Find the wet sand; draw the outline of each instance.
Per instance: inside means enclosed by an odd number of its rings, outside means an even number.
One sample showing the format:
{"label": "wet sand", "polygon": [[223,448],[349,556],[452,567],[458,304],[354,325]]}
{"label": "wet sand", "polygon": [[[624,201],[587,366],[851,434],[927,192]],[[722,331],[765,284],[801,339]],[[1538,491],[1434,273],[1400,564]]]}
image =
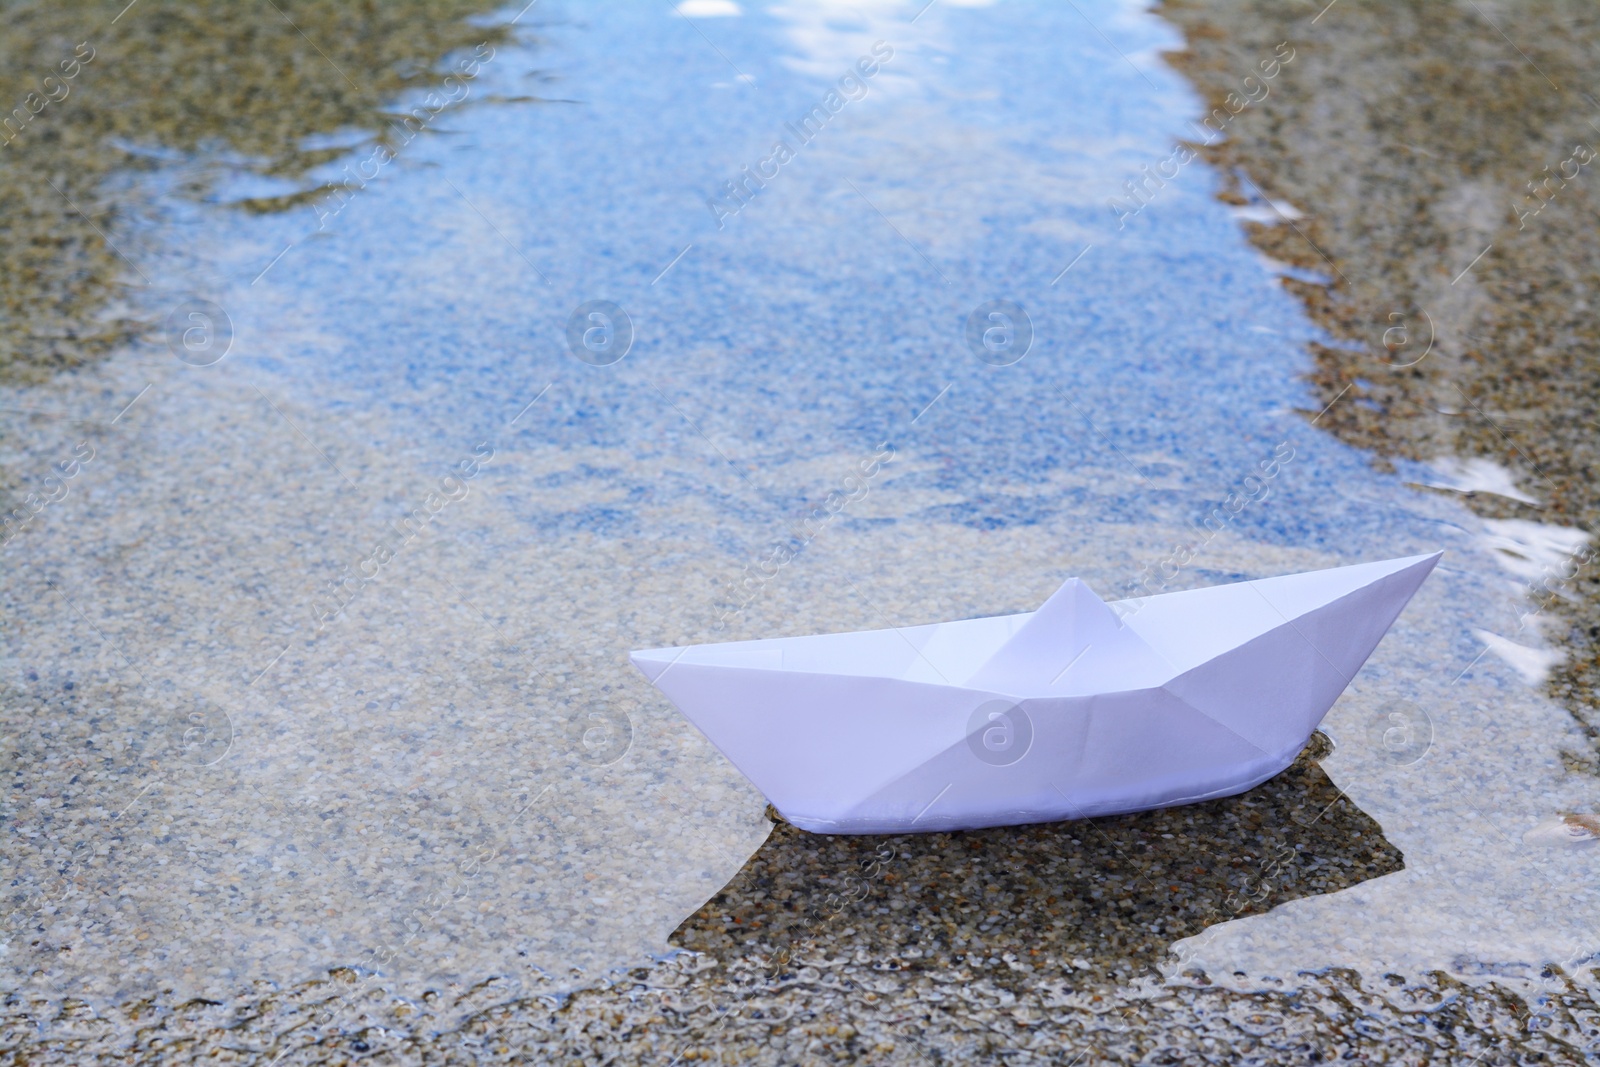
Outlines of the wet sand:
{"label": "wet sand", "polygon": [[[462,21],[485,6],[465,0],[365,8],[316,0],[295,5],[293,18],[260,19],[227,3],[154,4],[138,18],[90,3],[24,4],[8,8],[0,53],[7,124],[0,131],[0,214],[5,220],[6,269],[0,276],[0,300],[8,327],[0,337],[0,376],[41,382],[60,369],[81,365],[152,331],[132,305],[133,290],[156,284],[183,286],[181,260],[141,274],[109,234],[136,222],[160,220],[156,193],[139,178],[180,157],[189,164],[177,179],[178,190],[195,198],[213,196],[222,161],[249,166],[262,180],[261,197],[242,198],[245,210],[272,211],[303,203],[322,183],[304,180],[310,168],[349,156],[352,129],[384,130],[398,94],[437,88],[436,56],[503,38],[503,29],[483,30]],[[306,44],[312,40],[328,43],[321,55]],[[376,139],[393,143],[394,134],[380,131]]]}

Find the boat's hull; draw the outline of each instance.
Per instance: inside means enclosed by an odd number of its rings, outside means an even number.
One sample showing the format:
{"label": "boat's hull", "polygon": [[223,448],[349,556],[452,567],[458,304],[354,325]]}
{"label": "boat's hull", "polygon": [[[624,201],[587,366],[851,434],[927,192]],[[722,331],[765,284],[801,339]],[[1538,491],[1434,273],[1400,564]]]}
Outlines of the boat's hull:
{"label": "boat's hull", "polygon": [[[888,834],[1030,823],[1143,810],[1243,791],[1283,769],[1299,752],[1345,683],[1317,657],[1307,655],[1294,671],[1282,670],[1285,729],[1274,730],[1272,741],[1246,735],[1165,688],[1072,697],[1013,699],[992,693],[895,680],[840,679],[829,675],[746,669],[705,677],[677,667],[660,681],[688,716],[755,782],[790,823],[815,832]],[[1240,672],[1252,670],[1246,657],[1240,657]]]}
{"label": "boat's hull", "polygon": [[1133,813],[1190,804],[1237,795],[1260,785],[1286,770],[1304,748],[1303,744],[1284,754],[1265,757],[1223,769],[1207,782],[1187,773],[1165,782],[1151,778],[1121,790],[1104,792],[1080,805],[1060,794],[1055,802],[1029,807],[1013,807],[1004,802],[975,813],[922,813],[920,817],[884,812],[843,819],[820,819],[778,809],[784,820],[808,832],[823,834],[888,835],[1026,825]]}

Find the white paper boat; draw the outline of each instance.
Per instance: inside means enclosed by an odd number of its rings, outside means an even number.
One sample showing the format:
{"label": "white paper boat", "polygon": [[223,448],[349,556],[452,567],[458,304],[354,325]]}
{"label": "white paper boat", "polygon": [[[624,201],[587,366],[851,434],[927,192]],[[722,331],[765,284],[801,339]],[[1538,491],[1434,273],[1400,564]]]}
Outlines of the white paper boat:
{"label": "white paper boat", "polygon": [[700,645],[633,652],[631,661],[755,784],[793,825],[821,833],[899,833],[1021,824],[1139,811],[1240,793],[1288,767],[1436,563],[1438,553],[1107,603],[1074,577],[1034,613],[884,630]]}

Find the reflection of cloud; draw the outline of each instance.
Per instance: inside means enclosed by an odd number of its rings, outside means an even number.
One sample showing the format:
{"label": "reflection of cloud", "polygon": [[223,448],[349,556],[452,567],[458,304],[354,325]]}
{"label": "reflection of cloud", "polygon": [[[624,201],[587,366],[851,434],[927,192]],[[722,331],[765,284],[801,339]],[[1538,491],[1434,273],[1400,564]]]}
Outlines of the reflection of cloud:
{"label": "reflection of cloud", "polygon": [[928,43],[934,20],[919,21],[915,26],[908,21],[917,11],[902,0],[809,0],[803,3],[775,5],[769,10],[787,25],[789,37],[801,54],[787,59],[786,64],[797,71],[833,79],[860,55],[869,53],[875,41],[886,40],[898,50],[912,42]]}
{"label": "reflection of cloud", "polygon": [[1303,218],[1304,214],[1287,201],[1265,198],[1261,203],[1231,207],[1231,212],[1237,220],[1259,223],[1265,225],[1278,225],[1285,221],[1295,221]]}
{"label": "reflection of cloud", "polygon": [[1486,630],[1473,631],[1494,654],[1516,670],[1529,684],[1538,685],[1545,681],[1551,669],[1563,661],[1565,657],[1561,650],[1536,648],[1521,644]]}
{"label": "reflection of cloud", "polygon": [[1432,462],[1431,467],[1438,476],[1438,480],[1425,483],[1432,487],[1464,493],[1489,493],[1537,506],[1539,501],[1517,488],[1513,474],[1507,468],[1485,457],[1475,457],[1463,460],[1445,455]]}
{"label": "reflection of cloud", "polygon": [[686,17],[736,17],[742,15],[742,8],[732,0],[683,0],[676,7],[677,12]]}
{"label": "reflection of cloud", "polygon": [[[1562,577],[1573,573],[1573,559],[1588,544],[1588,532],[1576,528],[1516,519],[1486,520],[1487,534],[1479,538],[1502,568],[1519,580],[1517,586],[1540,596],[1545,589],[1571,600],[1574,594],[1561,583]],[[1564,650],[1526,645],[1481,628],[1474,632],[1498,658],[1510,665],[1531,685],[1543,684],[1552,669],[1565,660]],[[1526,615],[1517,633],[1528,631],[1537,639],[1542,637],[1550,619],[1536,612]],[[1507,471],[1484,459],[1477,481],[1496,485],[1495,479],[1511,480]],[[1476,460],[1461,466],[1471,469]],[[1500,494],[1510,496],[1515,490]]]}
{"label": "reflection of cloud", "polygon": [[1502,567],[1519,579],[1534,582],[1559,574],[1573,556],[1585,547],[1589,539],[1588,533],[1582,529],[1517,519],[1488,519],[1484,523],[1489,535],[1481,540]]}
{"label": "reflection of cloud", "polygon": [[[1081,0],[1082,19],[1068,7],[1044,32],[1061,43],[1055,57],[1059,77],[1044,90],[1059,101],[1058,113],[1049,123],[972,122],[967,116],[996,111],[1006,115],[1014,106],[1007,64],[978,61],[965,39],[1005,14],[1003,6],[984,12],[938,0],[913,22],[927,0],[780,0],[768,9],[782,27],[788,68],[831,84],[879,39],[894,49],[895,56],[872,81],[871,93],[842,129],[815,150],[832,155],[821,166],[812,202],[825,205],[839,219],[863,219],[890,241],[906,240],[917,252],[940,261],[982,244],[1002,212],[1012,233],[1061,242],[1046,283],[1104,230],[1107,198],[1139,164],[1172,152],[1172,137],[1185,135],[1169,117],[1191,108],[1192,99],[1178,90],[1135,120],[1128,111],[1101,106],[1101,93],[1140,99],[1149,87],[1118,55],[1173,44],[1172,30],[1133,3],[1122,0]],[[916,182],[879,181],[890,158],[896,170],[921,176]],[[1171,196],[1195,198],[1196,210],[1209,210],[1209,192],[1177,189]],[[827,174],[850,174],[860,190],[853,190]],[[1089,23],[1113,37],[1109,47]]]}

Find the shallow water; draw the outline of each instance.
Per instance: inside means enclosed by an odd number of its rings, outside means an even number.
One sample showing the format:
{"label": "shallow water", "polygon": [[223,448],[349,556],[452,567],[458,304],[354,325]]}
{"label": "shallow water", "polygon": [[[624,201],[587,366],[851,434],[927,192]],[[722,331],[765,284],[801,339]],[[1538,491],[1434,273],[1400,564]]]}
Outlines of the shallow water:
{"label": "shallow water", "polygon": [[[1315,967],[1517,975],[1593,957],[1591,854],[1522,835],[1587,799],[1558,758],[1575,729],[1480,632],[1527,642],[1525,565],[1502,551],[1510,535],[1323,434],[1298,373],[1315,330],[1241,232],[1203,162],[1189,162],[1134,215],[1107,205],[1196,131],[1199,102],[1156,54],[1179,39],[1152,15],[1121,5],[939,5],[790,6],[718,17],[541,3],[493,41],[460,106],[442,111],[362,188],[316,191],[371,156],[370,141],[306,174],[268,175],[247,160],[185,144],[104,181],[149,210],[104,221],[130,266],[125,302],[147,336],[47,385],[6,385],[0,421],[8,480],[25,491],[76,458],[66,491],[4,546],[8,903],[5,984],[98,999],[168,988],[197,996],[356,965],[411,989],[496,974],[569,986],[667,949],[667,933],[737,873],[768,832],[761,798],[626,662],[630,648],[918,623],[1031,609],[1071,573],[1109,597],[1443,549],[1447,557],[1328,719],[1327,773],[1405,855],[1406,871],[1222,925],[1177,946],[1173,971],[1198,967],[1247,985]],[[1033,338],[1024,357],[968,344],[968,316],[995,299],[1024,308]],[[859,496],[768,579],[744,582],[833,491]],[[791,130],[865,56],[867,68],[805,143]],[[791,156],[741,203],[718,198],[782,140]],[[1198,525],[1232,494],[1254,498],[1216,533]],[[1200,544],[1192,563],[1161,579],[1175,544]],[[609,322],[570,318],[592,300],[616,305]],[[213,177],[203,196],[184,180],[198,158]],[[334,146],[362,141],[361,129],[317,129]],[[860,464],[885,457],[860,494]]]}

